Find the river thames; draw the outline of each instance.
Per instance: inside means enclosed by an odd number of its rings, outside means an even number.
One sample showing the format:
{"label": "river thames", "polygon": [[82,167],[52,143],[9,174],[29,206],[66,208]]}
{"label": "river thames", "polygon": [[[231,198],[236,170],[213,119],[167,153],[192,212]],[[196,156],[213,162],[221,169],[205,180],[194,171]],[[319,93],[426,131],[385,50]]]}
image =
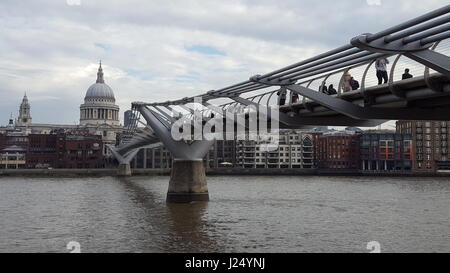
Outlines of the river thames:
{"label": "river thames", "polygon": [[163,176],[120,178],[113,177],[91,178],[0,178],[0,252],[69,252],[66,245],[72,241],[79,242],[82,252],[347,252],[370,252],[366,248],[368,241],[380,242],[382,252],[450,252],[450,178],[419,178],[284,176],[212,176],[207,178],[211,201],[207,203],[177,204],[166,204],[165,200],[169,177]]}

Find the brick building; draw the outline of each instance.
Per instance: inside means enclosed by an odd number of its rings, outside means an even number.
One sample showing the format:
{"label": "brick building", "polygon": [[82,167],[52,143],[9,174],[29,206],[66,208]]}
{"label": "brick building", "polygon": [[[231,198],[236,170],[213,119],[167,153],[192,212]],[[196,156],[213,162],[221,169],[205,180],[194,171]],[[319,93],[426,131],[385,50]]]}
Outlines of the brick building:
{"label": "brick building", "polygon": [[429,173],[446,171],[450,171],[450,158],[448,149],[450,138],[450,121],[397,121],[396,128],[398,133],[410,134],[412,137],[412,168],[413,172],[427,172]]}
{"label": "brick building", "polygon": [[5,134],[0,134],[0,150],[4,149],[6,145],[7,138]]}
{"label": "brick building", "polygon": [[56,147],[58,156],[58,161],[56,165],[57,168],[103,168],[105,163],[103,153],[103,147],[102,136],[94,135],[57,135]]}
{"label": "brick building", "polygon": [[31,134],[27,137],[29,138],[28,150],[26,156],[27,168],[41,168],[56,167],[58,161],[57,144],[57,135],[53,134]]}
{"label": "brick building", "polygon": [[102,136],[96,135],[91,135],[87,132],[78,130],[70,132],[59,132],[52,134],[25,134],[13,131],[6,134],[0,134],[0,168],[103,168],[105,165],[105,158],[102,152],[103,148]]}
{"label": "brick building", "polygon": [[317,138],[318,142],[316,146],[317,160],[318,168],[325,169],[351,169],[358,170],[360,165],[359,156],[359,135],[352,131],[346,131],[338,132],[334,131],[325,133]]}

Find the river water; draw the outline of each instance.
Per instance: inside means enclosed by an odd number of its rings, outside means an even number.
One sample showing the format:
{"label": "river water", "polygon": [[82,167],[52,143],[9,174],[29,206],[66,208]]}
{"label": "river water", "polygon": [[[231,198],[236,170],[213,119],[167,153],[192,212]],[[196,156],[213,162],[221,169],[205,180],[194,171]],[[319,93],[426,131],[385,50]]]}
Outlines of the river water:
{"label": "river water", "polygon": [[213,176],[207,178],[211,201],[207,203],[177,204],[166,204],[165,199],[168,183],[168,176],[120,178],[113,177],[95,178],[0,178],[0,252],[70,252],[66,247],[69,242],[76,241],[81,245],[81,252],[370,252],[366,249],[368,241],[380,242],[382,252],[450,252],[450,178],[318,177],[295,176],[291,177]]}

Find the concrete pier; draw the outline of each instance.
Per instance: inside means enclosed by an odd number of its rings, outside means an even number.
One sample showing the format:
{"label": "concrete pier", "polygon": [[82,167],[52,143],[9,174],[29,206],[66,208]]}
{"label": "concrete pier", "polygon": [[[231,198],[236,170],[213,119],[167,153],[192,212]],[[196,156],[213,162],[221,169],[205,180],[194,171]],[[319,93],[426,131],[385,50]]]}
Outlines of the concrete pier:
{"label": "concrete pier", "polygon": [[187,203],[195,201],[209,201],[209,194],[207,186],[205,169],[202,160],[195,161],[183,160],[178,160],[174,159],[173,163],[167,196],[167,203]]}
{"label": "concrete pier", "polygon": [[120,176],[131,176],[132,174],[130,164],[122,163],[118,165],[118,171],[117,175]]}

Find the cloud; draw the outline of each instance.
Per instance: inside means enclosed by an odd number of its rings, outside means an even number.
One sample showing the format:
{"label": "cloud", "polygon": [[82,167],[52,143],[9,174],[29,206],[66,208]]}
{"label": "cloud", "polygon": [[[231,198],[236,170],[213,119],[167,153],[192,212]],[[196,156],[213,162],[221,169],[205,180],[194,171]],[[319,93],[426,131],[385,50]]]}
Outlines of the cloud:
{"label": "cloud", "polygon": [[277,1],[262,0],[198,1],[191,0],[169,1],[158,0],[148,1],[128,0],[80,1],[80,5],[68,5],[66,0],[46,0],[36,1],[14,0],[1,0],[0,5],[0,110],[0,124],[6,124],[11,111],[17,115],[19,105],[25,90],[28,95],[32,109],[33,121],[45,123],[72,123],[79,119],[79,107],[89,86],[95,82],[98,60],[102,59],[106,81],[113,89],[122,112],[128,109],[132,101],[163,101],[199,94],[208,90],[221,88],[247,79],[252,75],[261,74],[293,63],[349,42],[350,38],[364,32],[375,32],[444,5],[447,1],[432,0],[425,2],[384,0],[380,6],[369,6],[365,0],[334,1],[293,0]]}

